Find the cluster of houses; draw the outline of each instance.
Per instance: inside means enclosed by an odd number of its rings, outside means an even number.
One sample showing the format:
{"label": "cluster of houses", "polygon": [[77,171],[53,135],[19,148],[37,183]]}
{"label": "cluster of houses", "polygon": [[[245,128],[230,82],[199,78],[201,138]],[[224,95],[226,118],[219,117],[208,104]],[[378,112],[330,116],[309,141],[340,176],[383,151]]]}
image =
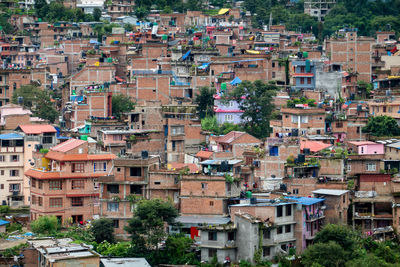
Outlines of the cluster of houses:
{"label": "cluster of houses", "polygon": [[[304,251],[323,226],[328,223],[347,224],[374,238],[384,238],[399,230],[400,180],[397,175],[400,167],[400,139],[372,139],[362,131],[371,117],[385,115],[400,120],[400,59],[394,32],[376,32],[376,38],[357,36],[357,29],[343,29],[320,45],[313,34],[288,31],[284,25],[268,25],[262,30],[251,27],[251,15],[242,12],[239,4],[212,16],[199,11],[165,14],[152,12],[145,22],[132,22],[124,16],[132,11],[131,1],[111,1],[104,16],[121,25],[99,39],[94,29],[98,23],[43,22],[32,15],[12,15],[10,22],[18,34],[0,36],[0,203],[11,207],[30,206],[30,221],[46,215],[55,215],[63,225],[84,224],[96,218],[109,218],[113,220],[116,236],[120,239],[129,238],[124,229],[139,200],[159,198],[171,201],[179,211],[179,226],[169,225],[169,232],[184,232],[198,242],[203,262],[217,257],[220,262],[244,259],[254,262],[256,254],[269,261],[278,255]],[[243,112],[235,101],[221,101],[222,97],[246,80],[274,81],[280,90],[274,100],[278,116],[270,122],[271,136],[262,140],[244,132],[234,130],[220,137],[203,130],[194,101],[201,87],[215,87],[214,114],[219,124],[228,123],[241,124]],[[53,101],[60,113],[56,125],[32,116],[32,112],[10,102],[14,91],[27,84],[34,84],[44,90],[61,91],[62,97]],[[117,118],[112,115],[112,97],[119,94],[127,95],[136,102],[135,108]],[[84,2],[63,1],[68,5],[92,12],[93,6],[84,7]],[[326,11],[320,9],[316,14],[310,5],[308,11],[322,19]],[[127,20],[132,24],[134,31],[128,32],[122,27]],[[372,83],[372,90],[367,90],[365,83]]]}

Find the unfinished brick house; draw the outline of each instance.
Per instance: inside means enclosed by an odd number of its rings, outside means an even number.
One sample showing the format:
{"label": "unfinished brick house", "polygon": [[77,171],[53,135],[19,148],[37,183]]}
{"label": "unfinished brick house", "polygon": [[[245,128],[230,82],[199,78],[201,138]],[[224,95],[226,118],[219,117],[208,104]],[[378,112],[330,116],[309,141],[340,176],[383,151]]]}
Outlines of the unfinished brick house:
{"label": "unfinished brick house", "polygon": [[373,38],[358,36],[356,29],[346,29],[341,38],[331,38],[326,41],[325,45],[326,53],[330,55],[330,59],[332,63],[338,64],[342,66],[342,70],[356,72],[359,74],[357,79],[364,81],[369,82],[371,81],[372,67],[372,46],[375,42],[375,39]]}
{"label": "unfinished brick house", "polygon": [[326,113],[324,109],[316,108],[282,108],[281,111],[282,116],[282,120],[271,120],[270,124],[274,131],[271,133],[271,137],[288,136],[316,135],[320,135],[325,133],[325,119]]}
{"label": "unfinished brick house", "polygon": [[89,154],[87,141],[75,139],[71,139],[50,149],[49,152],[43,155],[39,153],[35,159],[35,167],[25,172],[25,175],[30,178],[31,184],[31,220],[36,220],[39,216],[48,215],[55,215],[63,224],[83,222],[94,218],[99,215],[99,186],[97,178],[110,175],[112,167],[111,161],[117,157],[112,154]]}
{"label": "unfinished brick house", "polygon": [[160,158],[157,156],[142,155],[144,156],[124,156],[114,159],[114,163],[113,175],[106,176],[98,178],[100,190],[100,206],[99,208],[101,217],[113,219],[116,237],[126,238],[126,233],[123,228],[128,225],[127,221],[133,216],[133,211],[135,207],[135,203],[141,199],[150,199],[150,172],[159,169]]}

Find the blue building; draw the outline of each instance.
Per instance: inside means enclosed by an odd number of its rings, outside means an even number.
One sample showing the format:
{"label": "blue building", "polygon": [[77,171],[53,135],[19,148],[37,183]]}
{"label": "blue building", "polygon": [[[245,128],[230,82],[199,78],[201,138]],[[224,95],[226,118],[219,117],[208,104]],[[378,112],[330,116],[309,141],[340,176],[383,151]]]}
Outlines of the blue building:
{"label": "blue building", "polygon": [[307,90],[314,90],[316,86],[315,75],[316,77],[316,67],[315,62],[312,61],[308,59],[304,59],[306,60],[297,60],[292,62],[292,67],[293,65],[294,72],[292,76],[294,80],[294,85],[292,86],[292,90],[294,91]]}

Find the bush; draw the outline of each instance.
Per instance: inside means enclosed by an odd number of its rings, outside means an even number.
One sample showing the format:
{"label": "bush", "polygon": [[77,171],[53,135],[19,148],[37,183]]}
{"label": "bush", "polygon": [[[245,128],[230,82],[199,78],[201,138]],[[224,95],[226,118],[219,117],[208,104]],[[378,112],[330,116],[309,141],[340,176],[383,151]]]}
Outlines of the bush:
{"label": "bush", "polygon": [[93,234],[95,241],[98,243],[105,241],[112,243],[116,240],[114,240],[114,234],[113,236],[114,230],[113,221],[110,219],[104,218],[93,220],[91,230]]}
{"label": "bush", "polygon": [[2,205],[4,206],[0,206],[0,212],[1,214],[5,214],[9,213],[10,209],[10,207],[8,206]]}
{"label": "bush", "polygon": [[60,225],[58,220],[56,216],[44,216],[40,217],[31,223],[31,228],[34,233],[41,234],[51,234],[55,233],[60,229]]}
{"label": "bush", "polygon": [[19,223],[13,223],[6,226],[7,233],[8,232],[21,231],[22,229],[22,225]]}

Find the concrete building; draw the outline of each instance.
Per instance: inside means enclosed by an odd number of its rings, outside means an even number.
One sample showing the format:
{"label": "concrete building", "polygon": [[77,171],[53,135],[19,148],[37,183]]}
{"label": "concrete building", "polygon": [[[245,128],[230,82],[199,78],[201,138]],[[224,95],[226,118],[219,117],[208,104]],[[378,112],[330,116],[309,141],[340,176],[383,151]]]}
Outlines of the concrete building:
{"label": "concrete building", "polygon": [[16,133],[11,133],[9,134],[4,134],[0,135],[0,140],[1,144],[0,151],[0,173],[1,177],[0,190],[0,198],[2,205],[17,206],[21,206],[29,202],[29,186],[27,189],[24,185],[24,136]]}
{"label": "concrete building", "polygon": [[38,153],[35,163],[33,168],[25,172],[25,175],[30,178],[31,184],[31,220],[34,220],[43,215],[56,215],[62,223],[78,223],[93,219],[99,216],[99,187],[98,178],[104,176],[109,176],[112,170],[112,165],[111,161],[117,157],[112,154],[89,154],[88,149],[88,142],[76,139],[71,139],[50,149],[49,152],[43,155]]}
{"label": "concrete building", "polygon": [[304,3],[304,13],[314,17],[318,17],[318,21],[324,21],[324,17],[328,14],[329,10],[334,7],[337,1],[335,0],[305,0]]}

